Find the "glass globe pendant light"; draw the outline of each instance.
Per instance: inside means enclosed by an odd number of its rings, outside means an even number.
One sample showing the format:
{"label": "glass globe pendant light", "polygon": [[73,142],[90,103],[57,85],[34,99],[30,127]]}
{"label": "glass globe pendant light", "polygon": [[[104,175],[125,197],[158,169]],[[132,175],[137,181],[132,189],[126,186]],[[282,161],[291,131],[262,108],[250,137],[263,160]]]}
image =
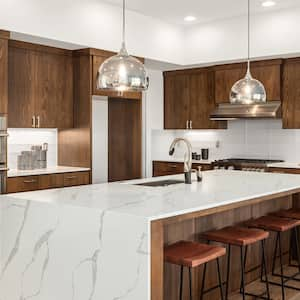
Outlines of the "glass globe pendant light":
{"label": "glass globe pendant light", "polygon": [[250,67],[250,0],[248,0],[248,56],[247,69],[246,76],[242,79],[236,82],[233,86],[230,93],[230,102],[233,104],[247,104],[262,103],[266,102],[266,92],[263,84],[259,81],[253,78],[251,74]]}
{"label": "glass globe pendant light", "polygon": [[119,53],[109,58],[103,62],[98,71],[97,82],[97,88],[100,89],[122,92],[130,91],[134,91],[138,92],[147,90],[149,83],[149,79],[147,73],[143,64],[137,59],[129,55],[126,49],[125,42],[125,0],[123,0],[123,34],[122,45]]}

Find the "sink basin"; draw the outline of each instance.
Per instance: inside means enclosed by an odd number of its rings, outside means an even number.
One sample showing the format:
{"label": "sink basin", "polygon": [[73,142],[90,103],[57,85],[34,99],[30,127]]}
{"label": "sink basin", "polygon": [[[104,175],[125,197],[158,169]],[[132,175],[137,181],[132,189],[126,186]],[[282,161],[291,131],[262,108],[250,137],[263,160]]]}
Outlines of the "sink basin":
{"label": "sink basin", "polygon": [[177,184],[184,183],[184,181],[178,180],[159,180],[161,181],[143,182],[145,183],[134,184],[137,185],[145,186],[156,187],[165,187],[171,185]]}

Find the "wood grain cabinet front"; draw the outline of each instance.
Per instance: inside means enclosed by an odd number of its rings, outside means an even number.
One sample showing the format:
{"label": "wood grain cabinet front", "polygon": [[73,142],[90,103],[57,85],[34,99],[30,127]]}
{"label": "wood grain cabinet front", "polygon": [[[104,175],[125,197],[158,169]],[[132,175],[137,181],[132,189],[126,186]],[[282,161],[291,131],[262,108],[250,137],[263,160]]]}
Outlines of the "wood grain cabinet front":
{"label": "wood grain cabinet front", "polygon": [[73,173],[65,173],[64,176],[64,187],[68,187],[72,186],[83,185],[89,184],[89,172],[75,172]]}
{"label": "wood grain cabinet front", "polygon": [[73,62],[72,51],[43,46],[27,43],[17,41],[9,40],[8,57],[8,127],[15,128],[73,128]]}
{"label": "wood grain cabinet front", "polygon": [[[176,162],[158,161],[153,161],[153,177],[163,176],[180,174],[184,172],[184,164],[180,162]],[[200,165],[203,171],[211,170],[212,169],[212,165],[211,164],[199,163],[193,163],[192,166],[193,169],[197,169]]]}
{"label": "wood grain cabinet front", "polygon": [[12,177],[7,179],[7,193],[11,193],[22,192],[30,191],[39,190],[39,176],[25,176],[23,177]]}
{"label": "wood grain cabinet front", "polygon": [[270,167],[269,169],[268,167],[268,172],[275,173],[294,174],[300,174],[300,169],[294,168],[282,168]]}
{"label": "wood grain cabinet front", "polygon": [[[254,62],[251,65],[251,72],[254,78],[257,79],[263,83],[266,90],[267,98],[268,101],[277,100],[277,101],[281,100],[281,71],[282,73],[281,66],[283,62],[280,58],[276,60],[270,60]],[[246,73],[247,63],[237,63],[235,64],[230,64],[218,66],[214,67],[215,71],[215,101],[217,104],[221,103],[225,103],[229,102],[229,97],[231,89],[235,82],[236,82],[244,77]]]}
{"label": "wood grain cabinet front", "polygon": [[11,193],[31,191],[58,188],[73,186],[90,184],[89,183],[90,176],[88,171],[86,172],[78,172],[66,173],[52,174],[31,176],[13,177],[9,177],[7,180],[7,193]]}

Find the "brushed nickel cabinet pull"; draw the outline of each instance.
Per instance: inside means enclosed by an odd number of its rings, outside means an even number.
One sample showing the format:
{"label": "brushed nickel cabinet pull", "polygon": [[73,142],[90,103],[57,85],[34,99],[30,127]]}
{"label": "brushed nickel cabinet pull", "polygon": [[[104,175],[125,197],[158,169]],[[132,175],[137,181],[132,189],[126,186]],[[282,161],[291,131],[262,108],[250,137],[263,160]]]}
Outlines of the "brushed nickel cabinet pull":
{"label": "brushed nickel cabinet pull", "polygon": [[76,179],[78,177],[76,176],[69,176],[65,178],[69,179]]}
{"label": "brushed nickel cabinet pull", "polygon": [[189,129],[189,120],[187,120],[186,123],[186,129]]}
{"label": "brushed nickel cabinet pull", "polygon": [[35,128],[35,122],[36,124],[35,120],[35,116],[32,116],[32,128]]}
{"label": "brushed nickel cabinet pull", "polygon": [[34,183],[38,181],[34,179],[32,180],[24,180],[23,183]]}
{"label": "brushed nickel cabinet pull", "polygon": [[40,128],[40,116],[37,116],[37,126],[35,127]]}
{"label": "brushed nickel cabinet pull", "polygon": [[192,124],[192,120],[190,120],[190,129],[193,129]]}
{"label": "brushed nickel cabinet pull", "polygon": [[172,168],[177,168],[177,165],[168,165]]}

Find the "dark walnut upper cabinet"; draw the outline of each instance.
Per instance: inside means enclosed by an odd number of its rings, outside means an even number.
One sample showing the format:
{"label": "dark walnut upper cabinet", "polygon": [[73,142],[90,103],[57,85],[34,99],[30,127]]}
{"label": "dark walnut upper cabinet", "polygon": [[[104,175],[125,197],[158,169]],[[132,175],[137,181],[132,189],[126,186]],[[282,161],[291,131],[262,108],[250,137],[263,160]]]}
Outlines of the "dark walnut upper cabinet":
{"label": "dark walnut upper cabinet", "polygon": [[8,111],[9,115],[8,122],[8,126],[14,128],[73,128],[73,59],[71,51],[10,40],[9,45],[8,74],[9,90],[9,97]]}
{"label": "dark walnut upper cabinet", "polygon": [[[121,94],[117,92],[102,90],[97,89],[97,76],[99,68],[104,61],[108,58],[113,55],[115,55],[115,53],[107,51],[94,49],[90,49],[93,60],[93,95],[95,95],[106,96],[115,98],[134,99],[141,99],[142,97],[142,93],[138,92],[124,92]],[[141,58],[138,58],[143,62],[145,61]]]}
{"label": "dark walnut upper cabinet", "polygon": [[[267,96],[267,101],[277,100],[281,100],[281,67],[283,62],[280,58],[276,60],[272,60],[255,62],[251,63],[251,72],[253,76],[264,84],[266,90]],[[231,89],[234,83],[244,77],[246,72],[247,64],[245,63],[240,63],[236,64],[223,65],[214,67],[215,71],[215,100],[217,104],[229,102],[229,97]]]}
{"label": "dark walnut upper cabinet", "polygon": [[283,94],[282,110],[283,128],[288,129],[299,129],[300,127],[300,66],[300,58],[296,58],[292,59],[285,60],[283,67],[283,91],[282,96]]}
{"label": "dark walnut upper cabinet", "polygon": [[0,31],[0,113],[3,114],[7,114],[8,96],[8,44],[8,40],[10,36],[9,32],[1,30]]}
{"label": "dark walnut upper cabinet", "polygon": [[208,68],[204,68],[200,69],[196,69],[177,71],[164,72],[164,129],[218,129],[226,127],[226,123],[210,121],[209,116],[215,107],[214,96],[214,73],[212,69]]}

